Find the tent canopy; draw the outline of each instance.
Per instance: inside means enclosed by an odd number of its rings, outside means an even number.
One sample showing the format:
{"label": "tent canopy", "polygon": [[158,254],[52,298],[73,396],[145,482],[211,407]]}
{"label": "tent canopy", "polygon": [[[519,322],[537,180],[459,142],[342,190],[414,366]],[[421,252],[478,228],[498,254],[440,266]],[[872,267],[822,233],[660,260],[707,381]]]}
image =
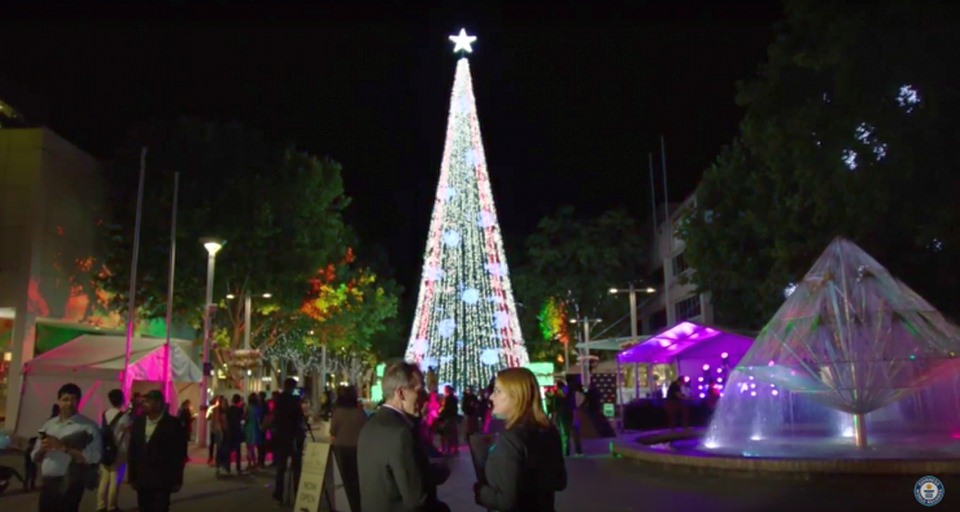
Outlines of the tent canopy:
{"label": "tent canopy", "polygon": [[[24,397],[17,423],[17,432],[31,433],[49,416],[58,388],[69,381],[79,385],[83,393],[80,405],[80,413],[97,420],[109,404],[107,396],[110,390],[123,388],[126,341],[124,336],[101,336],[87,333],[38,356],[24,365]],[[126,376],[127,389],[142,391],[159,388],[164,379],[164,339],[134,338],[131,342],[130,370]],[[191,359],[185,349],[191,345],[190,341],[174,339],[171,344],[171,375],[176,395],[167,398],[173,407],[178,399],[192,398],[202,377],[202,370]]]}
{"label": "tent canopy", "polygon": [[622,364],[662,364],[671,363],[681,359],[694,359],[701,360],[720,358],[723,353],[727,353],[729,357],[734,363],[749,350],[754,340],[750,337],[687,321],[683,321],[651,337],[646,341],[618,354],[618,361]]}
{"label": "tent canopy", "polygon": [[[123,371],[125,362],[126,340],[121,336],[82,335],[67,343],[38,356],[25,364],[25,374],[60,374],[82,372],[106,377],[115,376],[119,381],[119,376]],[[166,340],[149,338],[133,338],[131,342],[130,373],[135,380],[163,380],[163,347]],[[190,347],[191,341],[172,339],[171,366],[172,380],[176,382],[199,382],[202,376],[200,368],[190,359],[183,347]]]}
{"label": "tent canopy", "polygon": [[601,351],[615,351],[619,352],[625,349],[647,340],[650,336],[643,335],[635,337],[631,336],[593,340],[589,342],[578,342],[574,348]]}

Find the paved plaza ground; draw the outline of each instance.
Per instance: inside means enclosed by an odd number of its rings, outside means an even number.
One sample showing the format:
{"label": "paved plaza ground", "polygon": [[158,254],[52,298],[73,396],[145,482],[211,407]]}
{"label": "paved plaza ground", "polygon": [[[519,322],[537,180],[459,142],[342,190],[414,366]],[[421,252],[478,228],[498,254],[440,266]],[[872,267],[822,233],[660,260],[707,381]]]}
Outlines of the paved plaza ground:
{"label": "paved plaza ground", "polygon": [[[567,460],[570,483],[568,489],[558,495],[557,512],[664,512],[759,512],[808,511],[824,509],[851,511],[892,511],[928,510],[916,502],[913,496],[913,485],[921,475],[900,478],[860,479],[841,478],[815,481],[705,475],[690,473],[669,473],[625,459],[616,459],[606,454],[608,441],[587,441],[588,456]],[[188,465],[184,489],[174,497],[172,509],[177,512],[214,512],[232,510],[261,511],[280,511],[285,509],[270,498],[272,487],[272,471],[266,470],[251,475],[216,478],[212,469],[198,462]],[[472,494],[473,474],[468,454],[450,459],[452,477],[440,490],[440,497],[449,504],[454,512],[480,512],[480,508],[474,504]],[[15,484],[13,488],[0,497],[0,510],[15,512],[36,510],[37,492],[23,494]],[[960,510],[960,478],[942,478],[946,488],[946,498],[932,510]],[[135,510],[134,494],[125,487],[120,504],[122,510]],[[92,494],[87,492],[81,512],[94,512],[96,507]],[[4,458],[0,463],[9,464],[10,458]],[[199,459],[203,456],[198,452],[193,453]]]}

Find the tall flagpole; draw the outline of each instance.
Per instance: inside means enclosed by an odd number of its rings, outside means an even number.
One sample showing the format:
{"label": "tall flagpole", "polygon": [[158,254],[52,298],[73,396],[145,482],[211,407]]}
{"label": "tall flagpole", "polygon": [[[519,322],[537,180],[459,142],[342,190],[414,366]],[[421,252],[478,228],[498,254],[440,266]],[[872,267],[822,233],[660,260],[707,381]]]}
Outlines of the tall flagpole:
{"label": "tall flagpole", "polygon": [[649,165],[649,173],[651,188],[651,199],[653,230],[655,248],[657,252],[655,257],[659,257],[660,253],[659,248],[659,240],[658,223],[656,218],[657,214],[656,201],[656,187],[654,175],[654,169],[652,152],[648,153]]}
{"label": "tall flagpole", "polygon": [[123,379],[121,386],[126,399],[130,398],[129,368],[136,315],[136,283],[140,241],[140,236],[142,213],[142,206],[144,191],[147,147],[142,147],[140,158],[140,168],[137,201],[136,205],[135,224],[129,287],[125,355],[125,361],[123,369]]}
{"label": "tall flagpole", "polygon": [[[672,224],[669,211],[669,199],[667,181],[667,169],[665,151],[665,144],[663,135],[661,135],[660,145],[661,147],[661,166],[663,173],[664,203],[664,208],[665,216],[664,225],[666,232],[668,244],[668,254],[671,259],[670,272],[665,272],[664,289],[664,299],[667,317],[667,327],[672,327],[675,318],[670,301],[670,277],[674,272],[672,258],[672,243],[673,239]],[[664,269],[668,267],[665,264]]]}
{"label": "tall flagpole", "polygon": [[167,298],[166,311],[166,341],[164,351],[164,394],[169,412],[175,412],[170,408],[176,406],[172,387],[172,371],[171,367],[172,355],[172,318],[174,287],[176,252],[177,218],[178,206],[179,172],[175,172],[174,177],[174,188],[171,218],[171,232]]}

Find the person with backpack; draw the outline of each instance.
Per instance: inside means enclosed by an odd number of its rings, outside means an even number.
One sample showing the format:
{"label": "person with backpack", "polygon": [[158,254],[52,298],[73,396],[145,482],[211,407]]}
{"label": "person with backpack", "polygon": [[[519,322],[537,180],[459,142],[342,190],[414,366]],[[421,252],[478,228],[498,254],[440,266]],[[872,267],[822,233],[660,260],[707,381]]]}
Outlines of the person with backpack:
{"label": "person with backpack", "polygon": [[122,390],[114,389],[107,394],[110,405],[104,412],[101,418],[102,451],[99,470],[100,474],[97,495],[97,512],[112,512],[118,510],[118,495],[121,475],[127,460],[127,449],[132,421],[130,415],[121,409],[124,402],[124,396]]}

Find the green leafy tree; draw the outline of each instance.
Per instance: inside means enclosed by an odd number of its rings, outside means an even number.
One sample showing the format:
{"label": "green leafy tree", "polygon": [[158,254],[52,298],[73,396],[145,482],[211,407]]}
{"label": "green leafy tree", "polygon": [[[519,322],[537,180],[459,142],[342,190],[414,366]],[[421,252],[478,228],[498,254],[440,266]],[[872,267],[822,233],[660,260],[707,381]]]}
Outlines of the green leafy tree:
{"label": "green leafy tree", "polygon": [[[541,325],[546,307],[563,308],[566,318],[575,318],[579,315],[603,319],[610,324],[628,314],[628,304],[621,298],[611,296],[607,291],[613,286],[622,286],[632,281],[638,284],[642,281],[645,252],[640,227],[634,218],[620,210],[607,211],[595,218],[579,218],[571,207],[566,207],[540,221],[537,231],[528,237],[525,244],[527,262],[514,273],[514,283],[519,301],[525,306],[520,309],[522,326],[531,360],[555,360],[564,350],[553,331],[545,335]],[[623,321],[607,333],[616,335],[629,333],[629,321]],[[576,335],[572,334],[571,343],[576,343]]]}
{"label": "green leafy tree", "polygon": [[396,285],[389,280],[380,280],[376,274],[368,268],[356,266],[352,250],[348,249],[344,258],[335,264],[331,263],[320,269],[310,281],[310,291],[299,312],[315,322],[310,335],[316,346],[327,346],[328,362],[337,374],[346,375],[348,382],[357,383],[362,373],[373,366],[385,348],[374,343],[385,341],[381,336],[398,313],[398,291]]}
{"label": "green leafy tree", "polygon": [[[351,238],[340,214],[350,202],[344,193],[339,164],[288,148],[275,152],[259,133],[237,125],[210,123],[192,119],[180,119],[174,122],[151,123],[132,131],[115,164],[111,204],[118,206],[104,231],[108,272],[100,279],[105,287],[114,291],[114,307],[126,309],[138,166],[141,147],[147,147],[147,182],[143,213],[137,296],[138,314],[145,318],[164,316],[168,267],[170,218],[174,172],[180,172],[175,314],[198,328],[204,295],[207,256],[198,239],[215,234],[228,242],[217,256],[215,291],[216,302],[231,293],[239,299],[249,292],[253,294],[272,293],[271,304],[257,304],[289,312],[297,311],[308,289],[307,282],[319,265],[344,251]],[[220,303],[226,312],[217,316],[227,349],[238,347],[243,337],[243,299]]]}
{"label": "green leafy tree", "polygon": [[901,1],[870,5],[835,1],[787,0],[787,16],[757,77],[740,84],[737,102],[746,109],[739,136],[705,174],[698,192],[698,208],[679,228],[687,244],[686,258],[697,271],[692,279],[702,291],[711,291],[719,323],[759,327],[782,302],[785,288],[798,280],[835,235],[848,236],[942,308],[956,313],[960,304],[954,291],[960,275],[953,263],[960,254],[960,233],[954,228],[960,212],[955,199],[960,183],[954,171],[960,162],[955,148],[960,140],[955,120],[960,112],[960,75],[943,48],[956,48],[960,38],[948,20],[955,19],[955,6]]}

